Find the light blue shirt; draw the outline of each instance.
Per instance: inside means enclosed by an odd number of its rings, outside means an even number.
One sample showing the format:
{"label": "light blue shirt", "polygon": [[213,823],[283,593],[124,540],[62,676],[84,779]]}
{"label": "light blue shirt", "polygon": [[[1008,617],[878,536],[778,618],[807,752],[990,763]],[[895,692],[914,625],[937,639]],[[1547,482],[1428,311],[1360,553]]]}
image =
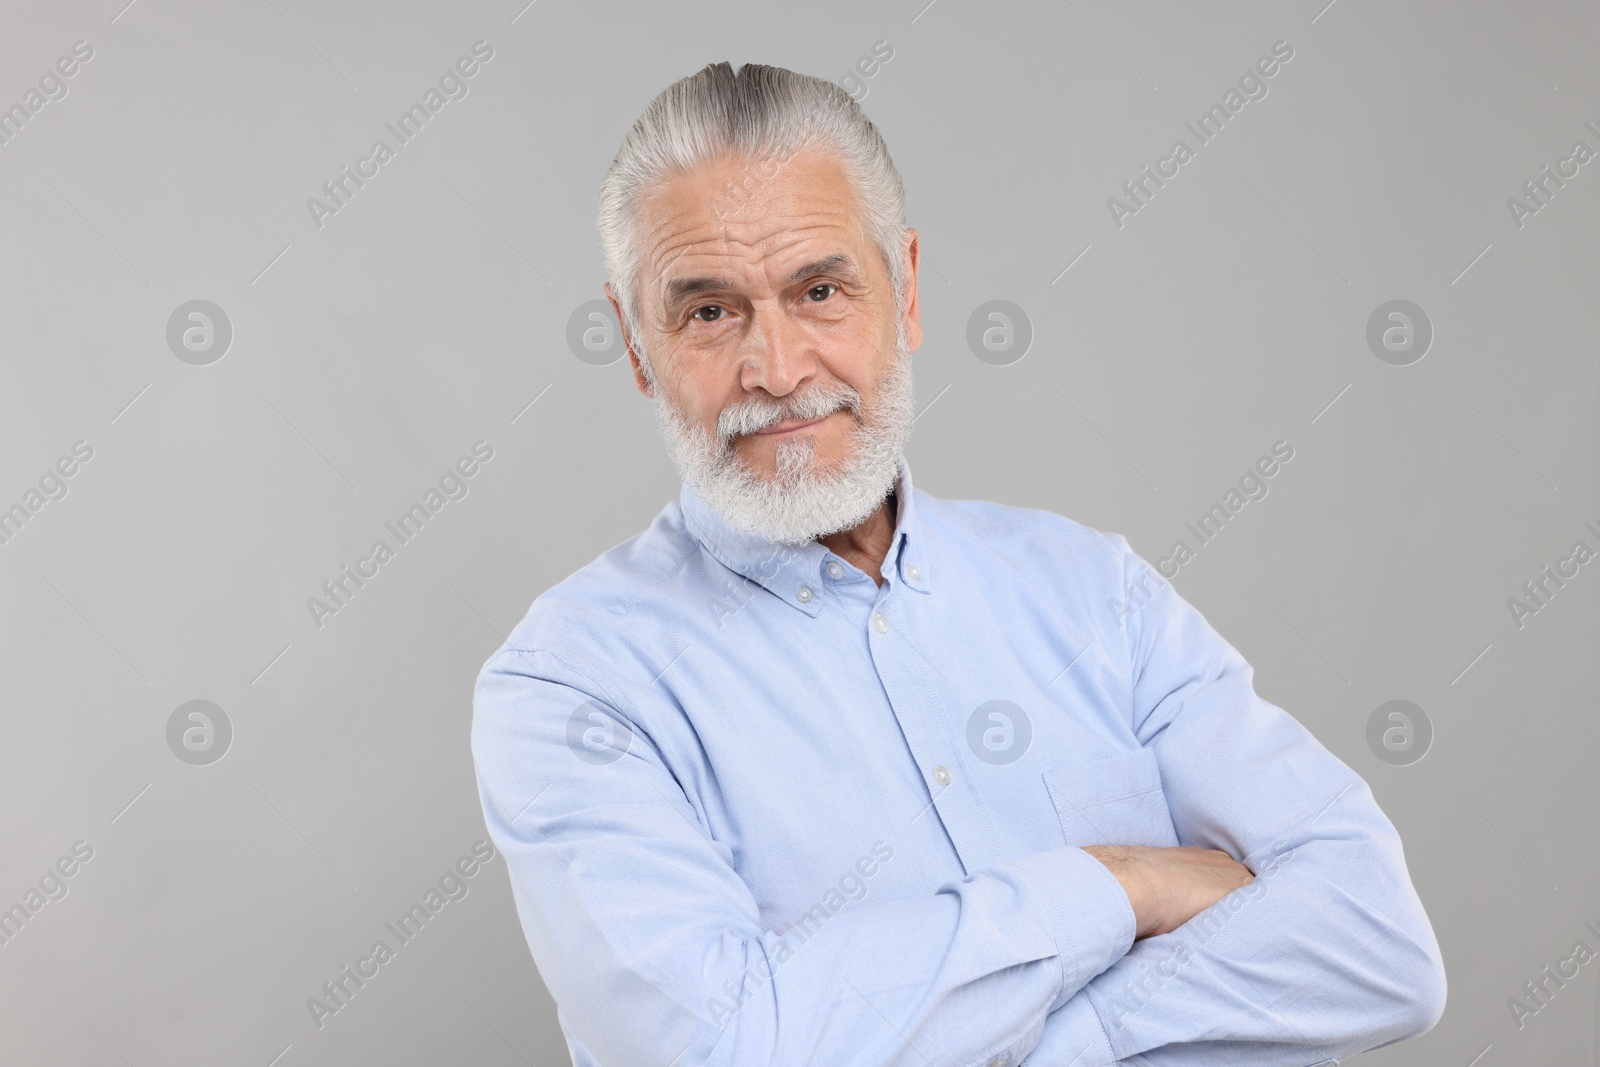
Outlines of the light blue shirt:
{"label": "light blue shirt", "polygon": [[[578,1067],[903,1064],[917,1067],[1322,1064],[1422,1033],[1442,1014],[1446,982],[1434,933],[1409,879],[1399,838],[1363,780],[1283,710],[1255,695],[1250,665],[1118,535],[1097,532],[1048,511],[934,498],[914,489],[902,459],[883,586],[815,541],[794,548],[733,530],[687,484],[648,528],[541,595],[477,679],[471,740],[487,829],[506,860],[522,926]],[[1133,911],[1117,879],[1081,846],[1102,843],[1223,849],[1257,877],[1172,933],[1136,941]]]}

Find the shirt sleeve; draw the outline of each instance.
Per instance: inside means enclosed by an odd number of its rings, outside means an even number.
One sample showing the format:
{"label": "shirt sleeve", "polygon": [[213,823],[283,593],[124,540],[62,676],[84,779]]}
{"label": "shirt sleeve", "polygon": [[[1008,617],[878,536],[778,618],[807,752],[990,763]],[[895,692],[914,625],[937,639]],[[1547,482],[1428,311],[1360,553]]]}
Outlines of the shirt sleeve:
{"label": "shirt sleeve", "polygon": [[[1124,588],[1160,586],[1127,620],[1135,733],[1155,752],[1179,844],[1223,850],[1248,867],[1256,878],[1169,934],[1147,938],[1084,987],[1075,999],[1088,1001],[1104,1026],[1116,1062],[1149,1067],[1268,1064],[1302,1067],[1349,1057],[1427,1031],[1442,1015],[1447,984],[1437,941],[1408,874],[1399,837],[1364,781],[1289,714],[1254,693],[1251,666],[1119,536],[1112,535],[1122,553]],[[1039,1049],[1054,1045],[1054,1016]]]}
{"label": "shirt sleeve", "polygon": [[[797,922],[781,936],[764,930],[757,904],[728,847],[712,838],[658,747],[615,688],[597,683],[590,664],[582,674],[552,652],[506,649],[486,663],[475,690],[472,746],[487,829],[507,863],[523,932],[567,1030],[601,1065],[917,1064],[1017,1065],[1037,1042],[1049,1015],[1133,944],[1134,916],[1122,887],[1103,865],[1079,848],[1059,848],[970,874],[915,899],[861,901],[816,924]],[[1099,1025],[1080,1010],[1078,1027]]]}

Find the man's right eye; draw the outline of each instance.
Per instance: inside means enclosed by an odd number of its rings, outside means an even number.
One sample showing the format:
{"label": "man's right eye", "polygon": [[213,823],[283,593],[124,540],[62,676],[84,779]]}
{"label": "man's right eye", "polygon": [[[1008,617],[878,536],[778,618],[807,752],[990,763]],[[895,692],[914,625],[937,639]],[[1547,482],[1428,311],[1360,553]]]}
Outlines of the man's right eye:
{"label": "man's right eye", "polygon": [[714,322],[721,318],[723,310],[719,305],[707,305],[697,309],[691,313],[691,318],[696,318],[704,322]]}

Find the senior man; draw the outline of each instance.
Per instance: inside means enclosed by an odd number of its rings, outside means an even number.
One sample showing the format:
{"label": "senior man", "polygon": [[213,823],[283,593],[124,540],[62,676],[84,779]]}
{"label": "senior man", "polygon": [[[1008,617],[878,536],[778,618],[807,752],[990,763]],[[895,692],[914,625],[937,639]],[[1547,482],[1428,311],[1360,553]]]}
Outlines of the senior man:
{"label": "senior man", "polygon": [[632,126],[601,187],[599,232],[637,387],[652,399],[683,488],[650,525],[542,595],[477,678],[472,744],[488,831],[506,859],[522,926],[578,1066],[770,1065],[1319,1065],[1427,1031],[1443,1012],[1445,980],[1435,936],[1409,879],[1398,836],[1362,780],[1287,713],[1255,695],[1250,665],[1123,540],[1042,510],[934,498],[914,488],[902,451],[913,421],[910,354],[920,343],[917,233],[904,225],[902,184],[877,129],[838,86],[779,68],[718,63],[667,87]]}

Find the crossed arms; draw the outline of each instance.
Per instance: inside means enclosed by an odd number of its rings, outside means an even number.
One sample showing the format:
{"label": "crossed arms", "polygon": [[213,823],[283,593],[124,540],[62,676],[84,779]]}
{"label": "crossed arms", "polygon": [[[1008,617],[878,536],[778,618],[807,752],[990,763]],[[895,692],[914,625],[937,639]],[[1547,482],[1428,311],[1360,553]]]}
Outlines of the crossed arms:
{"label": "crossed arms", "polygon": [[[1126,637],[1135,675],[1133,732],[1157,759],[1180,848],[1061,847],[974,871],[919,898],[863,901],[834,915],[803,940],[764,931],[759,905],[726,846],[714,839],[646,731],[638,729],[598,799],[566,750],[567,711],[585,698],[626,706],[596,665],[542,649],[507,649],[485,666],[478,689],[478,712],[472,742],[489,831],[508,862],[527,940],[583,1064],[665,1067],[802,1063],[1076,1067],[1272,1064],[1306,1067],[1379,1047],[1428,1030],[1443,1011],[1445,980],[1436,940],[1407,874],[1398,836],[1362,781],[1287,713],[1254,695],[1249,665],[1170,587],[1130,619]],[[550,772],[534,801],[525,785],[534,766]]]}

